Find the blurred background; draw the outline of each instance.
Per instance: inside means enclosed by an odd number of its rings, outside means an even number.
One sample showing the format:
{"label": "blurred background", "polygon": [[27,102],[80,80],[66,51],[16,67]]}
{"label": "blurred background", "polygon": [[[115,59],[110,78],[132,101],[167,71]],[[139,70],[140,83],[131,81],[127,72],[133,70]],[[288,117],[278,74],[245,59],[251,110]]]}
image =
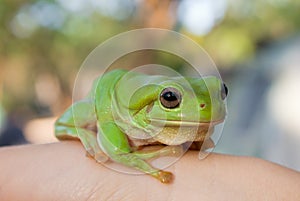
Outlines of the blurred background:
{"label": "blurred background", "polygon": [[[72,91],[76,75],[83,61],[97,45],[115,35],[133,29],[149,27],[171,29],[186,35],[195,41],[207,51],[215,62],[224,80],[229,87],[228,114],[222,137],[214,151],[231,154],[255,156],[281,164],[300,171],[300,78],[300,0],[214,0],[116,0],[112,1],[100,0],[33,0],[29,1],[19,0],[0,0],[0,146],[30,143],[44,143],[56,141],[53,134],[53,125],[55,118],[65,110],[72,102]],[[179,61],[166,56],[157,58],[157,62],[166,63],[177,68],[181,66]],[[144,61],[149,61],[146,54]],[[132,60],[132,65],[137,61]]]}

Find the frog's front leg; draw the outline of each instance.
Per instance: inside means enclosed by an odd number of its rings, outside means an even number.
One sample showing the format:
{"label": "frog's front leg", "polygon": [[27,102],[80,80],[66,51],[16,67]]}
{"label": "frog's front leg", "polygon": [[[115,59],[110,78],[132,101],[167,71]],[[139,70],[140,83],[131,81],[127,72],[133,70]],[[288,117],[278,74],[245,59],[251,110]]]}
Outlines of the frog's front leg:
{"label": "frog's front leg", "polygon": [[[97,137],[98,137],[98,141],[101,145],[101,146],[110,157],[113,160],[124,165],[132,167],[152,176],[159,180],[163,183],[169,183],[172,181],[173,177],[172,173],[167,171],[160,170],[153,167],[144,160],[149,159],[154,157],[158,157],[160,153],[156,150],[155,152],[151,153],[143,153],[139,151],[133,152],[129,144],[128,140],[125,134],[119,129],[115,123],[111,122],[102,122]],[[172,149],[167,149],[170,151],[175,151]]]}
{"label": "frog's front leg", "polygon": [[159,158],[157,157],[170,156],[176,157],[182,155],[184,151],[183,147],[180,145],[176,145],[178,146],[153,146],[142,150],[134,151],[133,153],[141,158],[145,160]]}
{"label": "frog's front leg", "polygon": [[87,129],[87,125],[97,121],[94,113],[93,104],[90,103],[90,101],[84,100],[74,104],[56,121],[55,126],[55,133],[56,137],[60,140],[66,140],[79,139],[82,143],[87,152],[88,155],[94,158],[98,162],[106,162],[109,158],[103,152],[99,146],[97,142],[96,134],[94,131]]}

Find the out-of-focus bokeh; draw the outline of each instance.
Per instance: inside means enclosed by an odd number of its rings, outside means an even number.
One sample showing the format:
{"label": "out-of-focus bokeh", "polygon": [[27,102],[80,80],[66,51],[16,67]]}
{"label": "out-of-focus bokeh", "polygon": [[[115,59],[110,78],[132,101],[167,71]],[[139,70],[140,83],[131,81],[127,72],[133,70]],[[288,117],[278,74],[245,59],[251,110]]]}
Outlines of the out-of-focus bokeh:
{"label": "out-of-focus bokeh", "polygon": [[[194,40],[206,50],[215,62],[224,80],[229,87],[230,94],[228,100],[228,115],[222,138],[217,145],[216,151],[230,154],[255,156],[276,162],[300,171],[300,11],[300,0],[255,0],[251,1],[241,0],[120,0],[109,1],[103,0],[35,0],[31,1],[13,0],[0,0],[0,146],[28,143],[44,143],[56,141],[53,135],[53,121],[72,102],[72,90],[76,75],[82,63],[87,56],[97,45],[115,35],[133,29],[149,27],[170,29],[186,35]],[[179,68],[181,64],[177,60],[164,56],[157,60]],[[151,61],[145,54],[144,63]],[[138,65],[137,61],[132,61],[132,65]]]}

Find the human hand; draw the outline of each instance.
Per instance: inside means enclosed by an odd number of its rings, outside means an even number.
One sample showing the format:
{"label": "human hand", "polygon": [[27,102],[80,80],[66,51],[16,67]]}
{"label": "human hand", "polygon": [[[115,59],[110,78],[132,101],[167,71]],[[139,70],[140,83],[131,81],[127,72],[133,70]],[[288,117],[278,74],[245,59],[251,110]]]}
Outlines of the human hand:
{"label": "human hand", "polygon": [[147,175],[132,175],[120,173],[109,169],[85,156],[85,152],[80,143],[73,141],[49,144],[17,146],[0,148],[0,200],[124,200],[232,200],[300,200],[300,173],[289,169],[257,158],[232,156],[220,154],[210,154],[205,160],[198,160],[196,151],[189,151],[177,162],[167,169],[175,174],[175,181],[171,184],[163,184]]}

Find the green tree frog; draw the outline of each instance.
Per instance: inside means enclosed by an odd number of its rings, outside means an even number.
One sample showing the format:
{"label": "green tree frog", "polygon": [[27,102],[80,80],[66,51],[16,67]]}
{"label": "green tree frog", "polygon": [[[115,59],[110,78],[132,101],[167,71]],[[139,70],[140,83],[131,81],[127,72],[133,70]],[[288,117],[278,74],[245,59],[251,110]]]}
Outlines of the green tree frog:
{"label": "green tree frog", "polygon": [[[181,152],[185,144],[192,143],[192,147],[200,149],[203,142],[213,131],[213,127],[224,120],[226,113],[225,101],[228,91],[226,86],[218,77],[211,76],[199,78],[187,77],[173,77],[158,75],[151,75],[118,69],[109,72],[94,81],[93,87],[88,96],[84,99],[73,104],[58,118],[55,124],[55,135],[60,140],[79,139],[90,156],[100,163],[111,160],[136,169],[152,176],[164,183],[172,182],[173,173],[155,168],[147,161],[161,156],[173,156]],[[162,149],[146,150],[142,148],[150,145],[167,145]]]}

